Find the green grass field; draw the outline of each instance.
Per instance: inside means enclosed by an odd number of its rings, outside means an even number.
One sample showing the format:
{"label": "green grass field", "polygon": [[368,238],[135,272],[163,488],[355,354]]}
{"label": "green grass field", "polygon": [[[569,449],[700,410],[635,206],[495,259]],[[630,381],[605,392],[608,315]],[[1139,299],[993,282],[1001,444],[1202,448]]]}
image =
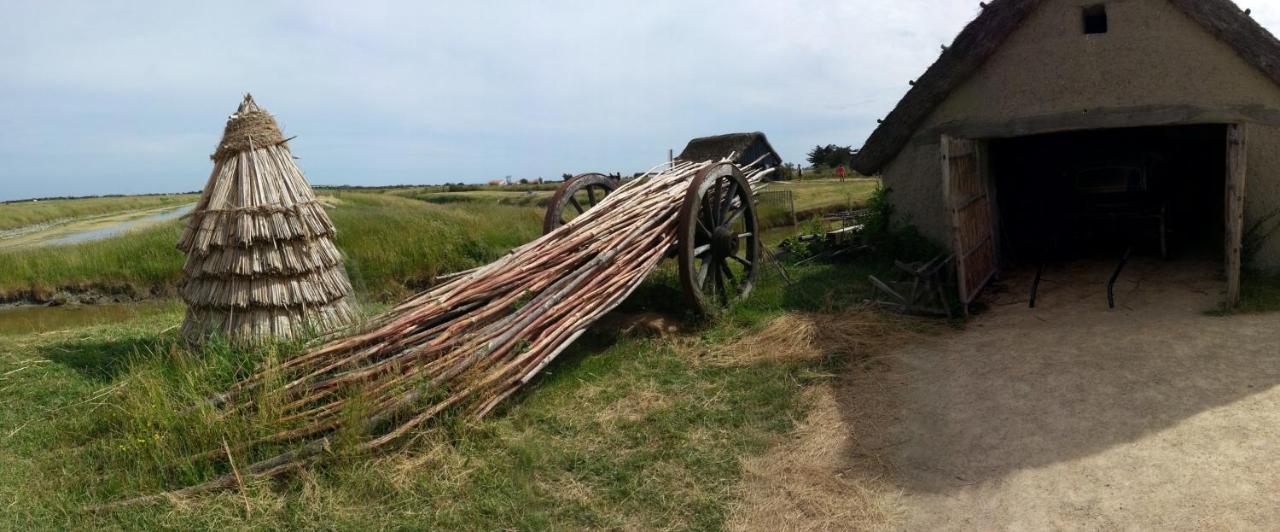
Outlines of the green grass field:
{"label": "green grass field", "polygon": [[0,204],[0,231],[16,229],[21,227],[117,213],[125,211],[152,209],[161,207],[182,205],[196,201],[199,197],[195,195],[158,195],[156,196],[132,196],[34,201]]}
{"label": "green grass field", "polygon": [[808,180],[797,182],[780,182],[770,185],[769,190],[790,190],[794,194],[797,211],[801,213],[814,213],[856,208],[862,205],[880,183],[878,179],[848,179],[843,182],[835,179]]}
{"label": "green grass field", "polygon": [[494,203],[504,205],[545,207],[554,192],[549,191],[508,192],[502,191],[471,191],[469,192],[425,192],[412,195],[411,198],[437,204],[472,203]]}
{"label": "green grass field", "polygon": [[[266,430],[208,413],[181,416],[186,406],[232,380],[234,376],[296,347],[284,345],[245,353],[216,347],[194,354],[177,342],[174,329],[181,319],[180,307],[117,324],[52,333],[0,336],[0,520],[37,528],[206,529],[244,528],[429,529],[713,529],[721,527],[736,500],[742,458],[762,453],[781,438],[805,412],[804,388],[831,378],[854,355],[842,352],[799,361],[739,356],[720,361],[709,357],[787,313],[802,311],[840,312],[866,297],[864,280],[872,265],[845,264],[792,268],[792,286],[767,276],[751,299],[716,321],[683,320],[686,331],[665,339],[622,336],[609,326],[594,331],[553,364],[541,378],[484,421],[469,424],[448,416],[420,434],[402,452],[376,457],[348,456],[337,447],[325,464],[287,477],[197,499],[89,513],[88,506],[178,487],[219,474],[222,466],[183,466],[183,457]],[[631,312],[670,307],[679,296],[673,273],[667,266],[624,306]],[[235,456],[242,465],[257,457]]]}
{"label": "green grass field", "polygon": [[[37,333],[0,326],[0,521],[42,528],[203,529],[246,528],[476,529],[718,529],[733,509],[742,459],[773,446],[805,414],[804,387],[831,379],[850,353],[796,360],[715,355],[782,316],[805,311],[841,312],[866,297],[865,276],[884,264],[813,265],[791,269],[794,284],[785,284],[769,269],[751,299],[717,320],[705,321],[686,314],[673,265],[667,262],[622,308],[630,315],[660,312],[681,324],[682,332],[659,338],[620,334],[610,324],[596,329],[553,364],[540,379],[483,422],[469,423],[447,416],[394,455],[347,457],[339,448],[321,467],[199,499],[99,513],[84,511],[87,506],[178,487],[222,473],[221,466],[185,466],[182,457],[267,430],[232,417],[181,414],[187,407],[246,371],[299,348],[286,344],[247,352],[217,347],[194,353],[177,341],[175,329],[183,317],[180,304],[149,306],[144,312],[112,314],[124,322]],[[542,208],[505,201],[526,192],[434,192],[325,190],[352,280],[364,301],[391,301],[442,273],[478,266],[539,235]],[[0,253],[4,290],[113,285],[163,293],[177,283],[182,257],[173,247],[181,225],[175,222],[95,243]],[[473,194],[464,202],[431,202],[418,195]],[[241,464],[258,457],[235,456]]]}

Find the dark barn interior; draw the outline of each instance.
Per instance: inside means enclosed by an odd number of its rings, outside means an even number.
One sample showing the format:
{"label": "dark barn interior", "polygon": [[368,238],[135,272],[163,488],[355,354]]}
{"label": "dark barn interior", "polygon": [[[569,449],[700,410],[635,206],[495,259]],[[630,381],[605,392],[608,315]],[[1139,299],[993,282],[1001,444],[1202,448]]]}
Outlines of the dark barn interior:
{"label": "dark barn interior", "polygon": [[1127,254],[1165,259],[1222,257],[1226,155],[1226,125],[1200,125],[1083,131],[994,140],[989,143],[990,170],[994,178],[1005,259],[1013,263],[1028,265],[1093,258],[1118,258]]}

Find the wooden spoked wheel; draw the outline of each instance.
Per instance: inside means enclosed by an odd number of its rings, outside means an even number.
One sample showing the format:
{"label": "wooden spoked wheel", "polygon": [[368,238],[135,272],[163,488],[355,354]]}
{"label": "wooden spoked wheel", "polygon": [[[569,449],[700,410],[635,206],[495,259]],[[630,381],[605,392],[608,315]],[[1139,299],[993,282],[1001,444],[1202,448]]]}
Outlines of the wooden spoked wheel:
{"label": "wooden spoked wheel", "polygon": [[734,164],[724,163],[707,168],[695,176],[683,204],[679,218],[678,249],[679,273],[686,297],[695,309],[705,314],[713,314],[721,307],[746,298],[752,289],[760,256],[757,223],[751,187],[741,172]]}
{"label": "wooden spoked wheel", "polygon": [[618,183],[613,179],[600,173],[586,173],[574,177],[563,183],[553,196],[544,219],[544,234],[548,234],[594,207],[606,196],[616,190]]}

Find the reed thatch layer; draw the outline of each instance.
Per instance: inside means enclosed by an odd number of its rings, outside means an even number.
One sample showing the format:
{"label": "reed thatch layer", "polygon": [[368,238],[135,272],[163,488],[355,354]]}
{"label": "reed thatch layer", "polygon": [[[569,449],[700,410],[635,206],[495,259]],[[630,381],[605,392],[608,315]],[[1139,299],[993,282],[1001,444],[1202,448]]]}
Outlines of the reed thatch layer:
{"label": "reed thatch layer", "polygon": [[231,339],[268,338],[292,338],[318,334],[344,326],[352,322],[356,317],[345,298],[317,307],[301,307],[294,309],[249,309],[245,310],[189,307],[181,331],[183,338],[205,338],[210,331],[218,331],[224,336]]}
{"label": "reed thatch layer", "polygon": [[188,301],[199,301],[205,306],[221,308],[246,308],[295,307],[305,305],[320,305],[345,296],[350,293],[351,287],[344,271],[338,266],[331,269],[307,272],[299,275],[288,275],[259,277],[230,274],[219,276],[203,276],[189,279],[182,288],[182,295]]}
{"label": "reed thatch layer", "polygon": [[283,240],[333,238],[334,230],[321,206],[314,203],[300,206],[288,212],[220,212],[206,213],[200,227],[187,229],[191,234],[192,249],[207,250],[213,247],[238,246],[249,246],[255,243],[274,242]]}
{"label": "reed thatch layer", "polygon": [[342,256],[330,239],[312,240],[295,240],[276,243],[274,247],[258,246],[247,248],[231,248],[219,247],[211,248],[203,261],[188,261],[185,272],[188,277],[217,276],[229,274],[244,276],[296,275],[318,270],[333,268],[342,264]]}
{"label": "reed thatch layer", "polygon": [[197,343],[214,334],[224,334],[237,344],[250,344],[269,337],[287,338],[310,332],[323,332],[350,322],[352,313],[346,298],[352,290],[334,242],[335,228],[294,160],[274,119],[247,95],[235,114],[231,116],[214,156],[214,167],[203,194],[177,245],[188,255],[181,293],[189,308],[182,334]]}

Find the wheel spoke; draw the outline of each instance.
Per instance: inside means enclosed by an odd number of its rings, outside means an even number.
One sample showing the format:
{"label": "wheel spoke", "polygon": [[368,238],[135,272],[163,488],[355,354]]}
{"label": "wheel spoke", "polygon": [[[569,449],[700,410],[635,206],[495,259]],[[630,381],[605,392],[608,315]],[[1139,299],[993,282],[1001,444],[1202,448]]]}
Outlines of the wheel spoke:
{"label": "wheel spoke", "polygon": [[708,278],[708,274],[710,271],[710,260],[703,260],[697,271],[696,284],[699,290],[705,290]]}
{"label": "wheel spoke", "polygon": [[722,225],[726,227],[730,226],[734,222],[745,212],[747,206],[743,205],[737,209],[731,212],[729,217],[727,221]]}
{"label": "wheel spoke", "polygon": [[734,255],[731,255],[728,257],[738,262],[744,266],[744,268],[750,269],[754,265],[751,261],[745,258]]}
{"label": "wheel spoke", "polygon": [[727,303],[728,299],[728,293],[725,286],[721,268],[713,268],[715,283],[720,295],[722,302]]}
{"label": "wheel spoke", "polygon": [[700,257],[709,252],[711,248],[710,243],[705,245],[699,246],[694,249],[693,254],[696,257]]}
{"label": "wheel spoke", "polygon": [[570,197],[570,204],[576,209],[579,214],[584,214],[585,210],[582,206],[577,200],[576,197]]}
{"label": "wheel spoke", "polygon": [[728,188],[725,195],[720,202],[718,217],[721,222],[720,225],[722,226],[732,222],[732,220],[726,220],[726,214],[731,209],[733,200],[737,190],[737,180],[730,179]]}
{"label": "wheel spoke", "polygon": [[727,261],[722,261],[718,263],[722,270],[724,274],[728,279],[732,286],[737,286],[737,281]]}
{"label": "wheel spoke", "polygon": [[593,190],[592,186],[587,186],[586,190],[588,198],[588,202],[590,206],[594,207],[597,203],[594,190]]}
{"label": "wheel spoke", "polygon": [[715,184],[715,193],[711,200],[709,207],[712,207],[711,218],[713,226],[719,227],[720,222],[718,205],[722,197],[722,186],[723,180],[717,177]]}
{"label": "wheel spoke", "polygon": [[714,215],[714,209],[712,206],[712,195],[709,191],[702,199],[700,203],[700,210],[698,214],[699,218],[704,221],[707,227],[718,227]]}
{"label": "wheel spoke", "polygon": [[696,218],[697,225],[700,230],[704,233],[707,238],[709,238],[712,236],[712,232],[706,226],[701,218]]}
{"label": "wheel spoke", "polygon": [[749,238],[753,236],[754,232],[744,232],[746,233],[741,233],[737,236],[741,239]]}

